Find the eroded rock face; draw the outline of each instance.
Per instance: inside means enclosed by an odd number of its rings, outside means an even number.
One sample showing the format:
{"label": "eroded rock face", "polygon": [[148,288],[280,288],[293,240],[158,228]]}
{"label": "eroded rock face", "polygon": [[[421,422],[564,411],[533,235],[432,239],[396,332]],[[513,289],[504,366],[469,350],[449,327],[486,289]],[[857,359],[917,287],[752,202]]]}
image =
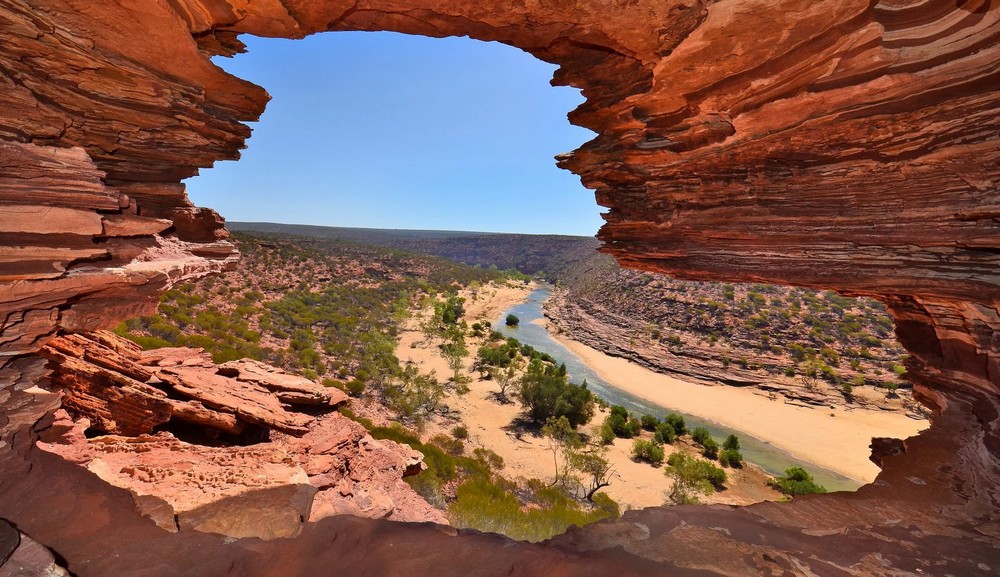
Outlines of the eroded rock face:
{"label": "eroded rock face", "polygon": [[[82,466],[110,485],[129,490],[139,512],[167,531],[196,530],[240,538],[274,539],[299,535],[304,521],[342,514],[382,519],[447,523],[444,515],[425,502],[402,479],[423,469],[422,454],[394,442],[373,440],[362,426],[332,411],[349,400],[345,394],[253,360],[232,361],[218,367],[201,349],[169,348],[147,351],[112,333],[100,331],[86,335],[65,335],[50,340],[40,353],[52,362],[51,390],[62,395],[63,406],[40,431],[39,447]],[[307,415],[295,410],[304,406],[319,415]]]}
{"label": "eroded rock face", "polygon": [[[991,0],[761,0],[508,3],[495,1],[413,0],[357,2],[306,0],[90,1],[85,10],[67,0],[0,0],[0,221],[0,513],[62,556],[76,574],[178,574],[171,559],[184,558],[193,574],[307,574],[345,562],[383,574],[475,574],[480,553],[490,558],[490,573],[563,574],[708,571],[723,574],[989,574],[997,570],[1000,394],[1000,192],[1000,92],[1000,8]],[[547,546],[513,546],[491,537],[450,537],[436,530],[330,519],[306,527],[299,538],[265,547],[225,546],[211,537],[171,536],[136,514],[131,499],[33,449],[31,429],[60,403],[46,389],[47,371],[35,353],[57,333],[94,330],[151,310],[159,293],[174,282],[224,268],[234,257],[218,215],[189,205],[179,181],[219,159],[235,158],[268,96],[262,89],[223,73],[208,57],[240,51],[239,32],[295,38],[324,30],[390,30],[434,36],[457,34],[512,44],[560,66],[554,81],[582,88],[587,101],[569,117],[599,135],[559,163],[577,173],[610,211],[600,234],[607,250],[626,265],[691,278],[797,284],[877,297],[890,304],[918,396],[938,413],[930,430],[883,460],[885,472],[862,492],[733,510],[680,508],[631,514],[621,521],[590,527]],[[75,511],[70,519],[47,511]]]}

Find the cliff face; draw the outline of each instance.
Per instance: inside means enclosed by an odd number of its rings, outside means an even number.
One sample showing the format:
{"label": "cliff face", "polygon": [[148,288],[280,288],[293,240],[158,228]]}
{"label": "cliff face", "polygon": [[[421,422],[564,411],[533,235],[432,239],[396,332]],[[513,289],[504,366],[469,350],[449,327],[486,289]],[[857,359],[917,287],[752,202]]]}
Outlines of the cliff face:
{"label": "cliff face", "polygon": [[[538,574],[636,573],[803,574],[987,574],[996,570],[1000,527],[996,487],[1000,474],[1000,283],[1000,144],[1000,22],[1000,8],[991,0],[834,0],[539,2],[244,0],[92,1],[0,0],[0,247],[0,513],[25,534],[53,548],[75,574],[195,574],[307,574],[336,563],[384,574],[473,574],[488,557],[491,570]],[[220,159],[235,159],[268,97],[262,89],[223,73],[208,57],[240,51],[239,33],[296,38],[325,30],[391,30],[433,36],[459,34],[512,44],[560,66],[553,82],[580,87],[588,100],[569,117],[599,135],[559,163],[580,175],[610,212],[599,236],[608,252],[628,266],[697,279],[759,281],[834,289],[883,299],[895,317],[918,397],[938,412],[932,429],[883,461],[884,474],[860,492],[729,511],[683,508],[630,514],[620,521],[587,528],[547,546],[512,545],[488,536],[451,537],[439,530],[341,518],[306,525],[298,539],[267,544],[226,544],[212,536],[167,533],[139,516],[129,495],[34,447],[34,430],[61,402],[47,390],[49,370],[36,352],[57,333],[90,331],[150,310],[158,294],[177,280],[223,269],[235,258],[218,215],[189,205],[179,181]]]}

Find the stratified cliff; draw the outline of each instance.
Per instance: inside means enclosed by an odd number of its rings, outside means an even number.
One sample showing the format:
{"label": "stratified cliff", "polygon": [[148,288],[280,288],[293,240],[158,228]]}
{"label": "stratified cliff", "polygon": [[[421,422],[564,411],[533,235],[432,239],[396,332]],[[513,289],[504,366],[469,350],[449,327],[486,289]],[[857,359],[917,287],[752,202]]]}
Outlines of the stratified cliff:
{"label": "stratified cliff", "polygon": [[[628,574],[991,574],[1000,566],[1000,509],[996,488],[1000,473],[1000,277],[1000,113],[1000,10],[995,1],[891,0],[637,0],[583,3],[416,0],[353,2],[334,0],[93,0],[0,0],[0,319],[0,514],[20,531],[5,530],[2,550],[24,559],[31,543],[47,545],[76,575],[281,574]],[[236,158],[268,95],[214,66],[208,57],[240,51],[239,33],[296,38],[325,30],[389,30],[433,36],[462,35],[511,44],[560,66],[553,82],[580,87],[587,101],[569,117],[599,136],[558,162],[581,177],[609,212],[599,237],[623,265],[691,278],[794,284],[869,296],[885,301],[894,316],[917,396],[937,413],[930,430],[882,458],[884,472],[860,492],[731,510],[679,508],[630,514],[620,521],[592,526],[543,546],[513,545],[497,538],[340,517],[306,525],[298,538],[264,544],[165,531],[139,515],[129,494],[112,488],[81,468],[35,447],[36,429],[46,427],[60,401],[38,350],[58,333],[90,331],[150,310],[158,294],[176,281],[225,268],[235,258],[218,215],[189,205],[179,181],[218,160]]]}

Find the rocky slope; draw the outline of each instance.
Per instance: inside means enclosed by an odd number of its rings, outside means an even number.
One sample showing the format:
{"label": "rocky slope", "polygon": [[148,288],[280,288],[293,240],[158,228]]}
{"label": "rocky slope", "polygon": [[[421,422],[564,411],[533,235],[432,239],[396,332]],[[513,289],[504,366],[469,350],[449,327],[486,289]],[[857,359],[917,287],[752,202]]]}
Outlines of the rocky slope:
{"label": "rocky slope", "polygon": [[[360,229],[266,223],[235,223],[234,228],[276,240],[293,238],[286,234],[303,235],[298,242],[311,238],[328,238],[410,250],[486,267],[511,268],[527,274],[539,274],[560,288],[547,304],[546,315],[573,338],[612,355],[624,357],[653,370],[739,386],[754,386],[799,401],[820,405],[875,405],[886,410],[902,410],[921,420],[925,412],[914,399],[904,375],[903,350],[892,334],[893,323],[883,303],[868,298],[852,299],[834,293],[761,284],[740,284],[682,281],[654,273],[642,273],[619,267],[613,258],[596,252],[597,240],[582,237],[431,231]],[[249,273],[238,270],[226,277],[254,278],[267,273],[253,262],[239,265],[253,270]]]}
{"label": "rocky slope", "polygon": [[597,254],[561,276],[558,290],[546,304],[545,313],[556,329],[593,348],[628,359],[653,370],[737,386],[749,386],[815,405],[876,405],[885,410],[904,410],[916,418],[923,418],[924,411],[913,398],[905,375],[903,350],[892,334],[892,321],[882,303],[868,299],[848,299],[835,293],[760,284],[740,284],[682,281],[654,273],[642,273],[618,267],[614,260]]}
{"label": "rocky slope", "polygon": [[83,466],[112,486],[129,490],[140,512],[168,531],[195,530],[237,537],[281,538],[299,534],[303,523],[341,514],[406,521],[446,522],[444,516],[419,497],[401,478],[421,471],[422,455],[397,443],[372,439],[364,428],[333,410],[349,401],[345,394],[256,361],[243,360],[217,365],[199,349],[171,348],[143,351],[136,345],[107,331],[86,335],[69,335],[50,340],[41,354],[54,363],[53,386],[65,396],[53,422],[40,432],[39,447]]}
{"label": "rocky slope", "polygon": [[[0,271],[0,515],[52,550],[78,575],[197,574],[313,574],[343,566],[384,574],[473,574],[484,571],[529,574],[898,574],[985,575],[996,571],[1000,533],[996,485],[1000,475],[1000,254],[1000,148],[997,144],[1000,11],[991,0],[653,1],[567,3],[425,0],[362,3],[308,0],[221,0],[123,1],[3,0],[0,4],[0,141],[0,195],[4,212]],[[190,206],[179,181],[220,159],[236,158],[267,99],[266,91],[224,73],[209,58],[240,51],[239,33],[296,38],[325,30],[389,30],[434,36],[454,34],[509,43],[559,66],[554,82],[579,87],[587,101],[569,117],[598,136],[559,163],[580,175],[609,213],[599,238],[623,265],[696,279],[790,284],[876,297],[889,305],[918,398],[936,413],[932,428],[883,461],[884,473],[862,492],[732,510],[683,509],[636,513],[545,546],[514,545],[490,536],[450,536],[432,527],[410,527],[369,520],[324,519],[292,540],[226,543],[216,536],[166,532],[135,514],[130,494],[112,489],[75,465],[33,447],[36,426],[59,405],[37,351],[56,333],[94,330],[152,310],[159,294],[179,279],[222,269],[234,256],[216,214]]]}

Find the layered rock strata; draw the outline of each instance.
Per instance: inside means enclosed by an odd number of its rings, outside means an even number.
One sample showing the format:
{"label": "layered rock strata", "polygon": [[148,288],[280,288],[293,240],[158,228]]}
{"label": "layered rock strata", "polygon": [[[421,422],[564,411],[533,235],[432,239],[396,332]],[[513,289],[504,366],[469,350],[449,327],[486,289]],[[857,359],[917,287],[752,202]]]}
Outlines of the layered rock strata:
{"label": "layered rock strata", "polygon": [[[492,573],[561,574],[991,574],[997,567],[1000,391],[1000,192],[1000,113],[1000,8],[991,0],[756,0],[648,0],[581,3],[414,0],[355,2],[304,0],[202,0],[138,1],[1,0],[0,5],[0,221],[0,514],[58,553],[76,575],[176,574],[180,558],[190,574],[308,574],[342,564],[381,574],[476,574],[487,555]],[[331,518],[305,529],[297,540],[231,547],[210,536],[171,535],[136,514],[132,498],[33,446],[34,428],[59,405],[36,351],[57,334],[105,328],[125,317],[148,312],[171,282],[224,268],[234,256],[217,215],[191,206],[179,181],[218,160],[236,158],[268,96],[262,89],[223,73],[209,58],[241,51],[240,33],[296,38],[326,30],[388,30],[433,36],[460,35],[512,44],[559,66],[553,82],[580,87],[587,100],[569,119],[598,133],[595,139],[558,161],[581,176],[609,212],[599,237],[622,264],[691,278],[788,283],[872,296],[890,305],[917,395],[937,413],[932,428],[885,462],[882,476],[856,495],[836,495],[733,510],[684,508],[636,513],[543,546],[515,545],[486,536],[449,536],[437,530]]]}
{"label": "layered rock strata", "polygon": [[50,389],[63,395],[62,408],[40,432],[39,447],[84,467],[111,485],[129,490],[139,511],[168,531],[197,530],[230,536],[269,539],[296,536],[305,522],[342,514],[407,521],[447,522],[443,515],[425,502],[402,479],[423,470],[422,455],[397,443],[372,439],[363,428],[333,410],[349,401],[345,394],[247,358],[217,366],[201,349],[169,348],[147,351],[107,331],[86,335],[67,335],[51,339],[41,353],[53,363]]}

